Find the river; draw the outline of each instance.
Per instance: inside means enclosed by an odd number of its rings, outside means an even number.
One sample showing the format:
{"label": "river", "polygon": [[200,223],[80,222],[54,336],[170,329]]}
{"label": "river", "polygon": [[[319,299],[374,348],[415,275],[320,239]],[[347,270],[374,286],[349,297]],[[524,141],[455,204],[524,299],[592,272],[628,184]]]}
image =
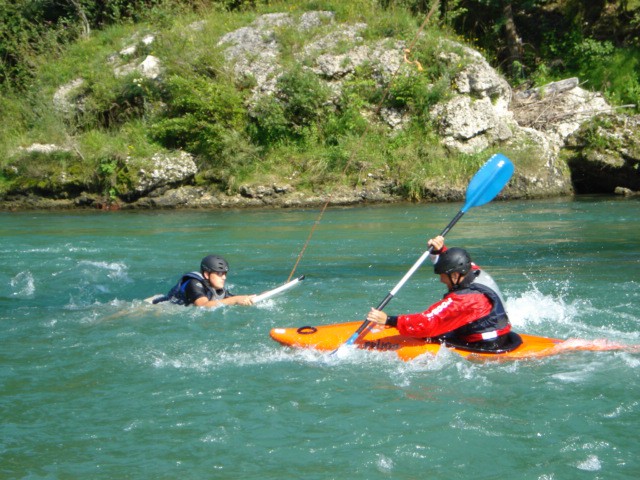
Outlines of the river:
{"label": "river", "polygon": [[[307,275],[298,287],[255,306],[202,309],[146,304],[142,299],[168,290],[182,273],[196,269],[202,256],[212,253],[224,255],[232,266],[227,280],[234,294],[257,293],[281,285],[289,275],[318,215],[318,210],[264,210],[147,212],[0,212],[0,378],[1,394],[0,477],[4,479],[420,479],[624,479],[640,477],[640,375],[640,355],[628,352],[575,352],[534,361],[471,363],[449,352],[404,363],[392,353],[356,350],[340,357],[284,348],[267,335],[272,327],[312,325],[362,319],[368,309],[379,303],[426,248],[425,239],[442,231],[461,204],[401,205],[328,209],[315,230],[294,275]],[[630,345],[640,344],[640,201],[607,197],[584,198],[492,203],[470,210],[447,236],[447,244],[465,247],[502,287],[515,331],[560,338],[604,339]],[[421,311],[445,292],[426,264],[401,290],[385,310],[392,314]]]}

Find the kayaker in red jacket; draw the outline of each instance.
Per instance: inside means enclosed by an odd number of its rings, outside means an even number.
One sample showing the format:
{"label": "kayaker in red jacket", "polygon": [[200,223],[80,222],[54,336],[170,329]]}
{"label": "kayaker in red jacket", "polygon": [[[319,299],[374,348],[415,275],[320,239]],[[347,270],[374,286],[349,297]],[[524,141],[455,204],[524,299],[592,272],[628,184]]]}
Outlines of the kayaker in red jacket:
{"label": "kayaker in red jacket", "polygon": [[441,300],[432,305],[425,312],[393,316],[388,316],[385,312],[372,308],[366,317],[369,321],[396,327],[402,335],[420,338],[430,338],[443,343],[470,350],[499,352],[511,350],[521,343],[519,336],[511,332],[511,327],[500,291],[492,278],[473,263],[468,253],[463,248],[445,248],[443,236],[439,236],[428,241],[428,245],[433,247],[431,256],[434,263],[434,272],[440,275],[440,281],[447,286],[448,291]]}

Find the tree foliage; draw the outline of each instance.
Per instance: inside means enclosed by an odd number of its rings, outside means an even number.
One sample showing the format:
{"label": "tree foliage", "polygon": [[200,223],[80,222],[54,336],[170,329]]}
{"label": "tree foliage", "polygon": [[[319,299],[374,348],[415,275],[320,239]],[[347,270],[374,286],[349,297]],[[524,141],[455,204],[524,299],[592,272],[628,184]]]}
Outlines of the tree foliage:
{"label": "tree foliage", "polygon": [[[580,48],[575,49],[573,44],[585,41],[609,43],[617,49],[628,50],[628,58],[634,58],[640,49],[640,3],[628,0],[562,0],[555,2],[544,0],[438,0],[438,10],[440,21],[486,50],[513,80],[523,82],[541,74],[554,73],[561,75],[562,71],[571,71],[579,60]],[[194,10],[215,6],[229,10],[245,10],[255,8],[258,0],[0,0],[0,87],[20,90],[27,86],[37,67],[38,57],[41,53],[54,54],[68,42],[97,29],[120,22],[137,22],[175,11]],[[406,8],[418,16],[426,14],[436,0],[377,0],[383,8]],[[584,64],[578,70],[588,70]]]}
{"label": "tree foliage", "polygon": [[38,56],[45,52],[54,53],[64,44],[76,36],[71,26],[65,17],[50,17],[45,2],[37,2],[26,0],[0,0],[0,86],[7,88],[16,88],[20,89],[27,85],[34,73],[38,60]]}
{"label": "tree foliage", "polygon": [[[568,76],[577,76],[591,88],[603,91],[616,102],[638,104],[640,100],[637,93],[640,89],[640,71],[637,60],[640,56],[640,2],[625,0],[563,0],[552,2],[545,0],[439,0],[440,22],[451,28],[483,50],[487,56],[509,76],[515,85],[549,81]],[[425,15],[436,0],[378,0],[386,8],[401,6],[409,8],[415,13]]]}
{"label": "tree foliage", "polygon": [[211,4],[219,4],[228,8],[242,8],[255,3],[250,1],[208,0],[197,1],[189,0],[0,0],[0,85],[3,89],[24,90],[36,71],[38,56],[44,53],[50,58],[68,42],[90,34],[92,30],[123,22],[138,22],[180,11],[197,10]]}

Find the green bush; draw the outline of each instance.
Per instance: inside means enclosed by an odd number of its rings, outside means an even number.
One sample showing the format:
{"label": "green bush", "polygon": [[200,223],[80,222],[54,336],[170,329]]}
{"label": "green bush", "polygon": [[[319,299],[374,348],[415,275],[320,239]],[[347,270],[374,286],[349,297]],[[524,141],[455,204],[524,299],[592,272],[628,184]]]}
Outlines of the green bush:
{"label": "green bush", "polygon": [[264,146],[275,146],[289,139],[290,135],[289,123],[285,115],[285,109],[283,103],[273,96],[264,96],[257,101],[251,112],[252,122],[249,127],[248,131],[255,142]]}
{"label": "green bush", "polygon": [[581,80],[586,81],[590,89],[601,91],[616,104],[632,104],[640,107],[640,48],[617,48],[609,41],[601,42],[591,39],[587,39],[575,47],[575,55],[577,66],[577,70]]}
{"label": "green bush", "polygon": [[293,70],[285,73],[277,80],[277,97],[282,103],[284,107],[284,114],[295,135],[302,136],[304,129],[319,121],[324,120],[327,110],[327,104],[331,91],[311,72],[295,67]]}
{"label": "green bush", "polygon": [[271,97],[263,97],[252,110],[252,125],[249,131],[256,142],[262,145],[292,141],[303,144],[317,137],[318,128],[327,121],[327,116],[330,110],[328,103],[330,95],[329,89],[318,79],[316,75],[301,68],[296,67],[280,76],[277,82],[275,95]]}
{"label": "green bush", "polygon": [[49,17],[46,2],[35,2],[27,0],[0,0],[0,89],[9,92],[13,91],[24,92],[36,75],[37,69],[43,61],[49,61],[57,56],[70,41],[76,38],[79,31],[78,25],[63,16]]}
{"label": "green bush", "polygon": [[338,112],[329,116],[325,124],[322,135],[324,140],[324,144],[328,146],[335,146],[341,143],[341,139],[353,135],[359,137],[365,134],[368,128],[368,122],[363,116],[360,109],[352,105],[347,104],[341,108]]}
{"label": "green bush", "polygon": [[82,104],[75,117],[75,127],[81,131],[97,128],[112,129],[119,128],[129,121],[145,117],[159,99],[158,85],[152,80],[144,78],[139,74],[133,73],[122,78],[104,76],[100,78],[91,79],[80,94],[79,98]]}
{"label": "green bush", "polygon": [[225,138],[234,131],[244,131],[246,123],[246,111],[242,94],[231,85],[212,81],[206,78],[190,78],[174,76],[167,81],[164,96],[166,111],[160,119],[151,126],[150,132],[153,138],[169,149],[183,149],[201,158],[209,164],[216,165],[221,154],[225,153]]}
{"label": "green bush", "polygon": [[390,88],[390,94],[386,101],[387,106],[395,108],[406,109],[414,116],[417,122],[421,122],[429,118],[429,110],[437,103],[445,98],[450,88],[450,80],[446,77],[438,80],[434,85],[426,75],[418,74],[413,74],[409,76],[398,76]]}

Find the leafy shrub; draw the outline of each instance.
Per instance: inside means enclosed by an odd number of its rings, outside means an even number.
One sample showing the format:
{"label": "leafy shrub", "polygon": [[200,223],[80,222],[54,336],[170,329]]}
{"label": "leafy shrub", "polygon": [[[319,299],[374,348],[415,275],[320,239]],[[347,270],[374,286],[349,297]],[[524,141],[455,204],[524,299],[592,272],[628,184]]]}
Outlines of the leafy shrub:
{"label": "leafy shrub", "polygon": [[277,81],[277,93],[272,97],[267,97],[260,100],[252,111],[252,118],[253,124],[249,131],[256,142],[262,145],[290,141],[303,143],[313,137],[319,125],[327,120],[328,104],[330,93],[329,89],[312,73],[299,68],[295,68],[283,74]]}
{"label": "leafy shrub", "polygon": [[166,112],[163,117],[153,125],[150,131],[153,138],[169,149],[179,148],[201,157],[212,164],[216,163],[217,159],[225,149],[225,139],[231,132],[244,130],[246,119],[246,111],[243,105],[243,96],[231,85],[202,78],[186,78],[174,76],[167,83],[165,92]]}
{"label": "leafy shrub", "polygon": [[614,102],[620,104],[627,104],[640,105],[640,49],[634,48],[615,48],[611,42],[598,42],[587,38],[583,43],[576,46],[576,58],[580,58],[578,70],[581,79],[586,80],[591,88],[601,91]]}
{"label": "leafy shrub", "polygon": [[158,84],[154,81],[143,77],[137,73],[133,73],[125,77],[118,78],[105,74],[89,78],[83,87],[76,94],[75,103],[77,104],[73,111],[73,116],[68,119],[76,130],[82,132],[94,129],[112,129],[120,127],[129,121],[148,116],[149,112],[154,111],[154,107],[158,102],[160,97]]}
{"label": "leafy shrub", "polygon": [[249,131],[254,141],[261,145],[270,145],[274,146],[290,137],[289,123],[285,115],[285,109],[283,104],[273,96],[264,96],[258,100],[253,108],[251,113],[253,121],[249,128]]}
{"label": "leafy shrub", "polygon": [[368,127],[368,122],[363,116],[360,110],[355,105],[347,105],[341,108],[338,112],[329,116],[323,130],[324,143],[328,146],[333,146],[338,145],[343,137],[354,135],[359,137],[365,133]]}
{"label": "leafy shrub", "polygon": [[0,87],[7,91],[24,91],[35,75],[38,66],[43,59],[42,54],[49,60],[53,56],[57,55],[68,42],[76,38],[79,28],[65,17],[49,17],[46,2],[35,2],[27,0],[1,0],[0,6]]}
{"label": "leafy shrub", "polygon": [[329,89],[319,80],[315,74],[299,68],[296,68],[284,74],[278,79],[277,86],[278,92],[277,96],[284,105],[284,114],[295,134],[300,135],[303,129],[322,119],[326,113],[327,103],[330,93]]}

